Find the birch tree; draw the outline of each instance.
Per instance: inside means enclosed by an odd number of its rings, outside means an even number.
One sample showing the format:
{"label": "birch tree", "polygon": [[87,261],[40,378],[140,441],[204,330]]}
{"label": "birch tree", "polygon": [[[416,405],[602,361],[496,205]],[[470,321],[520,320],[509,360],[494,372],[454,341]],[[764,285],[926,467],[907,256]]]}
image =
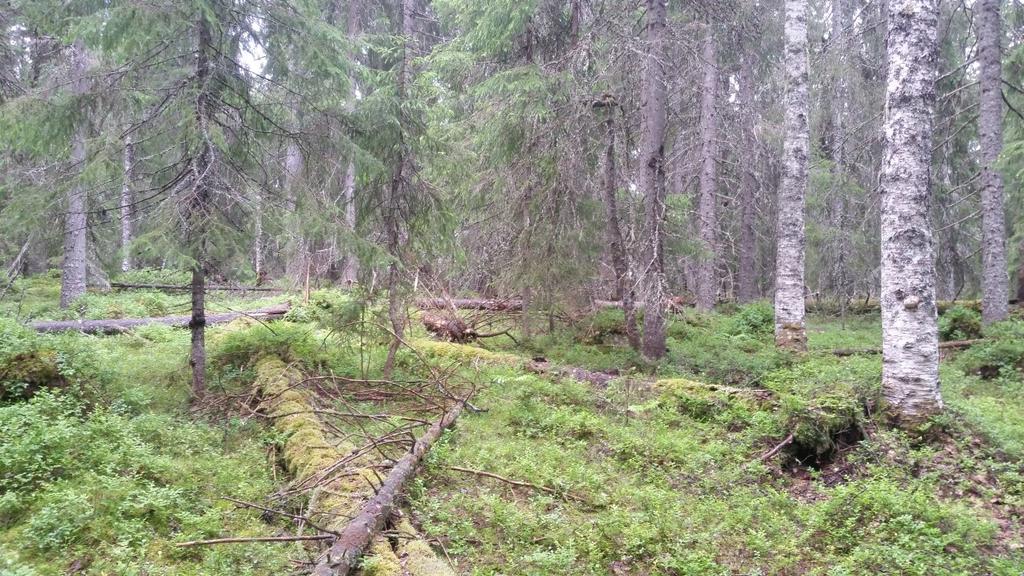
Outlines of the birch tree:
{"label": "birch tree", "polygon": [[938,339],[934,260],[929,212],[931,201],[930,171],[937,63],[936,38],[938,14],[937,0],[889,0],[888,68],[884,128],[884,150],[881,177],[881,300],[883,335],[883,393],[895,418],[903,424],[914,425],[942,409],[938,377]]}
{"label": "birch tree", "polygon": [[1002,177],[996,165],[1002,150],[1003,142],[1002,120],[1003,122],[1000,0],[978,0],[974,7],[979,48],[980,82],[981,89],[979,119],[981,170],[982,234],[982,318],[986,324],[1007,318],[1009,291],[1007,268],[1006,228]]}
{"label": "birch tree", "polygon": [[804,203],[807,189],[809,144],[808,113],[807,0],[786,0],[785,63],[787,81],[785,103],[785,121],[783,179],[778,201],[775,307],[775,339],[779,347],[797,350],[806,350],[804,281],[805,245]]}

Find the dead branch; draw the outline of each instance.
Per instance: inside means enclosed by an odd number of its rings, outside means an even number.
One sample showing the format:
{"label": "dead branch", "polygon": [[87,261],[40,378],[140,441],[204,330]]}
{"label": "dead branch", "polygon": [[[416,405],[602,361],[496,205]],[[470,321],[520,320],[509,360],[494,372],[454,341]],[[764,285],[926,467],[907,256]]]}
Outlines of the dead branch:
{"label": "dead branch", "polygon": [[448,411],[425,432],[415,443],[411,451],[401,458],[391,470],[374,497],[364,504],[355,518],[347,524],[326,554],[318,563],[312,572],[313,576],[347,576],[358,563],[374,536],[379,533],[396,507],[400,492],[408,480],[413,477],[425,455],[446,429],[452,425],[462,412],[465,402],[461,401]]}
{"label": "dead branch", "polygon": [[235,543],[272,542],[288,542],[301,541],[324,540],[333,538],[334,536],[325,534],[323,535],[296,536],[258,537],[234,537],[206,540],[191,541],[175,544],[176,547],[186,547]]}

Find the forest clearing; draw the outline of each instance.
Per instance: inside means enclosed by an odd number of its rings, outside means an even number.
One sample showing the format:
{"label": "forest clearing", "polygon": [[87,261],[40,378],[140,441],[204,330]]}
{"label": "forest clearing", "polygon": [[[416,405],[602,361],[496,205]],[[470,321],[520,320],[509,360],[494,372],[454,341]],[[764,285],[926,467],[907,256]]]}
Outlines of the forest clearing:
{"label": "forest clearing", "polygon": [[795,575],[1024,576],[1024,76],[1024,5],[1017,0],[0,0],[0,471],[0,576],[118,576]]}

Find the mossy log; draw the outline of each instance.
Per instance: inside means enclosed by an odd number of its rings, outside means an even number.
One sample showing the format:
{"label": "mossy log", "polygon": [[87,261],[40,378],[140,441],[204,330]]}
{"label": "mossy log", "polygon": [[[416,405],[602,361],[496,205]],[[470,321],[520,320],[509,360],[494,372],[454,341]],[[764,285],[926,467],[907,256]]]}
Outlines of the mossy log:
{"label": "mossy log", "polygon": [[[106,320],[42,321],[29,323],[28,327],[39,332],[50,333],[54,332],[73,331],[91,334],[116,334],[125,332],[137,327],[154,324],[160,324],[175,327],[188,327],[192,316],[171,316]],[[288,303],[249,311],[232,312],[205,315],[205,325],[225,323],[244,317],[266,320],[282,318],[291,308]]]}
{"label": "mossy log", "polygon": [[31,351],[16,355],[0,363],[0,400],[5,401],[27,398],[32,396],[41,389],[50,388],[58,388],[66,386],[66,381],[60,372],[57,353],[52,350],[44,350]]}
{"label": "mossy log", "polygon": [[[317,417],[310,393],[295,386],[303,376],[276,357],[270,357],[258,362],[256,386],[262,400],[260,410],[273,420],[275,429],[288,435],[283,448],[284,463],[299,485],[317,483],[329,468],[356,450],[356,446],[346,442],[334,445],[325,433],[323,425]],[[454,572],[434,554],[429,545],[421,539],[408,521],[397,524],[402,537],[397,547],[377,532],[368,539],[369,555],[361,570],[362,576],[454,576]],[[374,497],[373,484],[379,481],[368,455],[353,461],[354,473],[339,476],[314,489],[312,499],[314,503],[310,518],[334,533],[341,533],[348,523],[347,519],[358,514],[363,504]]]}
{"label": "mossy log", "polygon": [[[374,497],[362,506],[357,516],[347,524],[327,553],[325,558],[318,563],[313,572],[313,576],[348,576],[358,564],[362,556],[396,509],[400,493],[406,484],[414,475],[426,454],[446,429],[454,423],[461,413],[464,403],[459,402],[430,427],[415,443],[412,450],[402,457],[391,470]],[[426,557],[420,557],[418,567],[430,574],[451,573],[440,561],[432,562]],[[403,567],[406,572],[414,574],[413,567],[407,562]],[[414,547],[413,551],[424,551],[422,546]],[[404,529],[412,529],[407,522]]]}

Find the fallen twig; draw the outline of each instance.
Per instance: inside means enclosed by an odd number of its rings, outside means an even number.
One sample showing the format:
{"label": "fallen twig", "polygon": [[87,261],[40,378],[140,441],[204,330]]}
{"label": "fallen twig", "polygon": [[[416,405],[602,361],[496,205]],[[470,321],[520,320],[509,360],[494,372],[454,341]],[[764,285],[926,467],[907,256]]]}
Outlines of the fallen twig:
{"label": "fallen twig", "polygon": [[175,544],[176,547],[186,547],[235,543],[270,542],[289,542],[300,541],[325,540],[335,538],[331,535],[326,534],[322,535],[296,536],[256,537],[234,537],[206,540],[191,541]]}

